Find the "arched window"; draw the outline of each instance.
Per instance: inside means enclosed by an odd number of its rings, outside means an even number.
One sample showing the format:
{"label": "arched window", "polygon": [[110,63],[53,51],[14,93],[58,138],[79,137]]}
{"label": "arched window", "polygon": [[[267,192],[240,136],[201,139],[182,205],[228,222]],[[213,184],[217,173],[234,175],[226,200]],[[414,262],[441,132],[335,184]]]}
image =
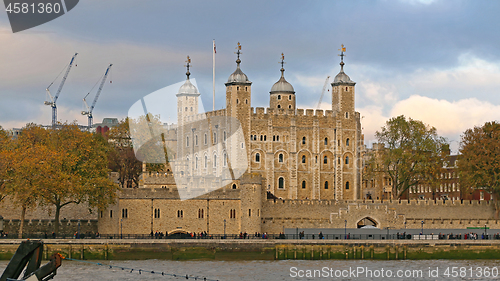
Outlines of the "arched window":
{"label": "arched window", "polygon": [[276,136],[276,141],[279,141],[279,135]]}
{"label": "arched window", "polygon": [[226,131],[223,132],[223,137],[224,141],[226,141],[227,135],[226,136]]}
{"label": "arched window", "polygon": [[260,161],[260,153],[256,153],[255,156],[255,162],[259,163]]}
{"label": "arched window", "polygon": [[328,145],[328,139],[326,136],[324,140],[324,145]]}
{"label": "arched window", "polygon": [[326,156],[324,156],[324,164],[328,164],[328,157]]}
{"label": "arched window", "polygon": [[306,181],[302,181],[302,189],[305,189],[306,187]]}
{"label": "arched window", "polygon": [[302,139],[302,144],[306,144],[306,138],[305,135]]}
{"label": "arched window", "polygon": [[279,189],[283,189],[284,187],[284,179],[285,178],[281,177],[278,179],[278,187]]}
{"label": "arched window", "polygon": [[347,155],[345,158],[345,163],[346,165],[349,164],[349,158]]}
{"label": "arched window", "polygon": [[304,154],[302,157],[302,163],[306,163],[306,157]]}
{"label": "arched window", "polygon": [[260,141],[263,141],[263,135],[260,135]]}
{"label": "arched window", "polygon": [[227,155],[224,151],[223,158],[223,166],[226,167],[227,165]]}
{"label": "arched window", "polygon": [[324,185],[324,189],[328,189],[329,188],[328,184],[328,181],[325,181]]}
{"label": "arched window", "polygon": [[185,111],[188,111],[188,109],[189,108],[185,107]]}
{"label": "arched window", "polygon": [[278,104],[277,107],[278,109],[281,108],[281,105]]}
{"label": "arched window", "polygon": [[281,100],[281,95],[278,95],[277,98],[279,100]]}
{"label": "arched window", "polygon": [[283,163],[283,154],[280,153],[278,157],[279,159],[278,158],[279,162],[279,163]]}
{"label": "arched window", "polygon": [[197,147],[198,143],[198,137],[199,136],[195,135],[195,144]]}
{"label": "arched window", "polygon": [[237,185],[235,184],[233,184],[232,187],[232,189],[237,189]]}
{"label": "arched window", "polygon": [[217,135],[215,131],[213,134],[213,144],[216,144],[217,142]]}
{"label": "arched window", "polygon": [[347,111],[345,115],[346,115],[346,118],[349,118],[349,113]]}
{"label": "arched window", "polygon": [[345,188],[346,190],[349,189],[349,184],[348,180],[345,184]]}
{"label": "arched window", "polygon": [[346,146],[349,146],[350,140],[348,137],[346,140]]}
{"label": "arched window", "polygon": [[196,155],[195,160],[195,169],[198,169],[198,158]]}
{"label": "arched window", "polygon": [[290,101],[292,98],[292,96],[290,95],[288,97]]}
{"label": "arched window", "polygon": [[208,164],[206,163],[208,163],[208,159],[207,155],[205,155],[204,160],[204,168],[206,169]]}
{"label": "arched window", "polygon": [[214,154],[213,161],[213,167],[216,168],[217,166],[217,155]]}
{"label": "arched window", "polygon": [[186,139],[186,146],[189,147],[189,136],[187,136]]}
{"label": "arched window", "polygon": [[266,141],[266,135],[264,135],[264,141]]}
{"label": "arched window", "polygon": [[207,142],[207,135],[205,132],[204,137],[204,143],[206,146]]}
{"label": "arched window", "polygon": [[192,112],[193,111],[193,107],[190,107],[190,111]]}

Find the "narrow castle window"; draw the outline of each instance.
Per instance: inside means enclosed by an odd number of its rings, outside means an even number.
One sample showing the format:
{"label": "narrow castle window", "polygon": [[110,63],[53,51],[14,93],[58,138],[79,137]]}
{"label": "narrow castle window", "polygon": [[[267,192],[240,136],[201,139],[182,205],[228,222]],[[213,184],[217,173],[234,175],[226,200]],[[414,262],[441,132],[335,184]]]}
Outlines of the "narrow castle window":
{"label": "narrow castle window", "polygon": [[346,87],[346,91],[348,91],[348,87]]}
{"label": "narrow castle window", "polygon": [[277,109],[281,108],[281,105],[278,104],[277,108],[279,108]]}
{"label": "narrow castle window", "polygon": [[239,104],[239,99],[238,100],[237,98],[236,103]]}
{"label": "narrow castle window", "polygon": [[279,159],[278,158],[279,162],[279,163],[283,163],[283,154],[280,153],[278,157]]}
{"label": "narrow castle window", "polygon": [[304,154],[302,157],[302,163],[306,163],[306,157]]}
{"label": "narrow castle window", "polygon": [[349,113],[347,111],[346,113],[345,116],[346,114],[346,119],[350,118],[349,117]]}
{"label": "narrow castle window", "polygon": [[328,157],[326,156],[324,156],[324,164],[328,164]]}
{"label": "narrow castle window", "polygon": [[207,135],[205,132],[204,137],[204,143],[206,146],[207,142]]}
{"label": "narrow castle window", "polygon": [[226,167],[227,165],[227,155],[224,151],[223,158],[223,166]]}
{"label": "narrow castle window", "polygon": [[225,130],[223,133],[223,140],[226,141],[227,137],[226,132]]}
{"label": "narrow castle window", "polygon": [[251,209],[249,209],[249,214],[248,212],[249,215],[247,216],[251,217]]}
{"label": "narrow castle window", "polygon": [[248,99],[245,99],[245,103],[248,104]]}
{"label": "narrow castle window", "polygon": [[306,138],[305,135],[302,139],[302,144],[306,144]]}
{"label": "narrow castle window", "polygon": [[213,144],[216,144],[217,142],[217,135],[215,131],[213,134]]}
{"label": "narrow castle window", "polygon": [[185,111],[188,111],[188,109],[189,108],[185,107]]}
{"label": "narrow castle window", "polygon": [[302,189],[305,189],[306,187],[306,181],[302,181]]}
{"label": "narrow castle window", "polygon": [[289,105],[288,108],[291,109],[291,105]]}
{"label": "narrow castle window", "polygon": [[207,168],[208,158],[205,154],[204,160],[204,164],[205,170]]}
{"label": "narrow castle window", "polygon": [[198,137],[199,136],[195,135],[195,144],[197,147],[198,143]]}
{"label": "narrow castle window", "polygon": [[276,141],[276,136],[274,134],[273,139],[273,141]]}
{"label": "narrow castle window", "polygon": [[183,218],[183,210],[178,210],[177,215],[178,218]]}
{"label": "narrow castle window", "polygon": [[266,135],[264,135],[264,141],[266,141]]}
{"label": "narrow castle window", "polygon": [[324,189],[328,189],[329,188],[328,184],[328,181],[325,181],[324,185]]}
{"label": "narrow castle window", "polygon": [[239,91],[239,87],[237,87],[238,92]]}
{"label": "narrow castle window", "polygon": [[345,189],[348,190],[349,188],[349,184],[348,180],[345,184]]}
{"label": "narrow castle window", "polygon": [[277,98],[279,100],[281,100],[281,95],[278,95]]}
{"label": "narrow castle window", "polygon": [[114,217],[113,216],[113,210],[110,210],[110,218]]}
{"label": "narrow castle window", "polygon": [[193,111],[193,107],[190,107],[190,111],[192,112]]}
{"label": "narrow castle window", "polygon": [[217,166],[217,155],[214,155],[213,166],[215,169]]}
{"label": "narrow castle window", "polygon": [[195,169],[198,169],[198,158],[196,155],[195,162]]}
{"label": "narrow castle window", "polygon": [[237,185],[235,184],[233,184],[232,187],[232,189],[237,189]]}
{"label": "narrow castle window", "polygon": [[348,165],[349,163],[349,156],[346,156],[345,159],[345,164]]}
{"label": "narrow castle window", "polygon": [[278,187],[279,189],[283,189],[284,187],[284,179],[285,178],[281,177],[278,179]]}
{"label": "narrow castle window", "polygon": [[258,153],[257,152],[255,156],[255,160],[258,164],[260,161],[260,154]]}
{"label": "narrow castle window", "polygon": [[189,136],[187,136],[186,139],[186,146],[189,147]]}
{"label": "narrow castle window", "polygon": [[260,135],[260,141],[263,141],[263,135]]}
{"label": "narrow castle window", "polygon": [[248,91],[248,89],[249,88],[245,87],[245,91]]}
{"label": "narrow castle window", "polygon": [[279,135],[276,136],[276,141],[279,141]]}
{"label": "narrow castle window", "polygon": [[292,100],[292,96],[290,95],[288,96],[289,100]]}
{"label": "narrow castle window", "polygon": [[324,143],[325,146],[328,145],[328,138],[326,137],[325,136]]}
{"label": "narrow castle window", "polygon": [[348,137],[346,140],[346,146],[349,146],[349,142],[350,140]]}

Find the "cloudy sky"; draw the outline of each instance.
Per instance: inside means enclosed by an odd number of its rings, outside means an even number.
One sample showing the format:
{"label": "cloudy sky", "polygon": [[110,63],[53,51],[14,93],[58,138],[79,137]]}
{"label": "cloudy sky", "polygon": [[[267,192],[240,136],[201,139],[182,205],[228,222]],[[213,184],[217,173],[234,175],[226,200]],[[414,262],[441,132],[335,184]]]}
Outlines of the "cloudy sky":
{"label": "cloudy sky", "polygon": [[[343,43],[347,47],[345,72],[356,82],[356,107],[363,117],[362,122],[368,147],[374,139],[374,133],[391,117],[403,114],[436,127],[439,133],[449,139],[455,152],[463,130],[487,121],[500,120],[500,37],[496,35],[500,29],[500,1],[394,0],[390,1],[200,1],[130,0],[84,0],[64,16],[37,27],[13,35],[6,12],[0,12],[0,125],[5,128],[21,127],[30,122],[50,124],[51,108],[42,104],[46,99],[45,89],[69,62],[74,53],[78,51],[77,64],[71,71],[57,103],[59,121],[76,121],[86,125],[86,117],[79,114],[83,107],[82,99],[102,76],[109,63],[114,63],[110,78],[112,82],[105,85],[94,112],[95,123],[106,117],[124,118],[132,104],[142,97],[159,89],[184,80],[186,55],[190,55],[192,60],[191,72],[197,83],[205,108],[212,108],[212,39],[216,40],[217,51],[216,84],[216,109],[223,108],[225,97],[224,83],[235,68],[235,48],[238,41],[242,46],[242,69],[252,82],[252,107],[264,107],[269,105],[269,90],[280,74],[279,55],[285,53],[285,76],[296,90],[298,108],[316,108],[326,76],[335,76],[339,70],[338,50]],[[326,93],[322,109],[330,108],[331,97]],[[60,78],[50,90],[56,93]]]}

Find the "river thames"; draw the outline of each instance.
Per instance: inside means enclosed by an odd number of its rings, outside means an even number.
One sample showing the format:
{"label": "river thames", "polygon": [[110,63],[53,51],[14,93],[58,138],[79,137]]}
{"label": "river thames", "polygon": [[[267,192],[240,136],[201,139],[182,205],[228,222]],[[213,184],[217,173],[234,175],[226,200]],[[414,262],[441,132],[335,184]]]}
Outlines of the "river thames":
{"label": "river thames", "polygon": [[[186,280],[186,273],[190,280],[203,280],[203,276],[210,280],[392,280],[499,280],[500,260],[414,260],[392,261],[352,260],[347,261],[331,260],[319,260],[315,261],[305,260],[259,261],[176,261],[154,260],[135,260],[133,261],[64,261],[53,280],[72,280],[121,280]],[[0,265],[2,273],[7,264],[7,261],[2,261]],[[183,277],[174,277],[173,274]]]}

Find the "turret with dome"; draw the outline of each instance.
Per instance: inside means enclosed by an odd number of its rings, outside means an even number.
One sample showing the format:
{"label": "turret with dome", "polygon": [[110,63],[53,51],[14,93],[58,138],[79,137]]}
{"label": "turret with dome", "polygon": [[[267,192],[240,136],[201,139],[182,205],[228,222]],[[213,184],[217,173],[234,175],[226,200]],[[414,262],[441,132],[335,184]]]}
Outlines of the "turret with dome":
{"label": "turret with dome", "polygon": [[281,57],[281,76],[279,80],[272,86],[270,93],[270,108],[275,108],[279,109],[282,108],[287,109],[291,109],[295,110],[296,106],[295,92],[293,86],[285,79],[284,74],[285,69],[284,68],[284,55],[282,52]]}

